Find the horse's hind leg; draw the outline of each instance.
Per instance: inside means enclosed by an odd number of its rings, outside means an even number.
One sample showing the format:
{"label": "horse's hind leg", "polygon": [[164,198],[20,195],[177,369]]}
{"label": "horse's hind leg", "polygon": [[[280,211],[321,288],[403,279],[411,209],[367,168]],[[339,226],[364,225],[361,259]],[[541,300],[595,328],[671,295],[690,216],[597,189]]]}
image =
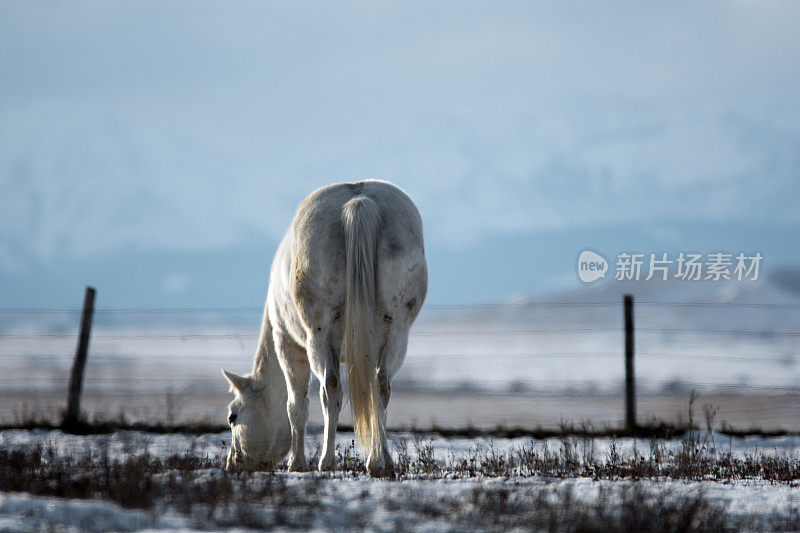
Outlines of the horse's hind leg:
{"label": "horse's hind leg", "polygon": [[310,369],[305,350],[288,337],[276,335],[275,343],[279,356],[283,361],[288,393],[287,408],[291,429],[291,450],[287,468],[291,471],[302,471],[307,469],[304,447],[306,426],[308,418],[308,391],[310,376]]}
{"label": "horse's hind leg", "polygon": [[383,369],[379,369],[378,374],[378,383],[381,400],[380,412],[381,434],[380,432],[382,454],[384,459],[384,468],[388,471],[393,470],[393,461],[388,444],[388,440],[386,436],[387,414],[387,410],[391,392],[391,386],[390,379],[387,372]]}
{"label": "horse's hind leg", "polygon": [[393,460],[386,435],[387,419],[387,411],[391,393],[391,379],[400,367],[406,354],[408,335],[408,328],[394,328],[390,334],[381,352],[380,365],[378,372],[378,384],[381,401],[380,410],[381,432],[381,443],[385,468],[390,471],[393,467]]}
{"label": "horse's hind leg", "polygon": [[333,470],[335,466],[335,435],[342,403],[342,389],[340,378],[339,357],[330,346],[327,331],[321,330],[310,340],[307,352],[315,374],[320,382],[320,397],[324,419],[324,432],[322,453],[318,465],[319,470]]}

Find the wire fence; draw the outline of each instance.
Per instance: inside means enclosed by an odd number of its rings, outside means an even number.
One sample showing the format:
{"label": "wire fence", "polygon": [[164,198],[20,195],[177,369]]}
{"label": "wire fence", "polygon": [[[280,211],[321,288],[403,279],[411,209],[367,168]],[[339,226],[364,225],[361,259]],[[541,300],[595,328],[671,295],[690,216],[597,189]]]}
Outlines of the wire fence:
{"label": "wire fence", "polygon": [[[567,396],[621,395],[623,384],[624,329],[620,301],[569,301],[426,306],[426,315],[412,330],[405,363],[392,385],[396,390],[459,391],[511,398],[538,393]],[[773,411],[777,407],[800,419],[800,304],[757,302],[672,302],[636,300],[636,388],[642,394],[681,395],[693,387],[712,394],[782,396],[781,405],[766,405],[759,417],[764,420],[781,419]],[[218,367],[247,364],[255,351],[262,307],[208,307],[200,308],[95,308],[98,320],[88,357],[87,388],[141,387],[143,397],[155,386],[195,386],[225,390]],[[0,308],[0,394],[37,387],[64,388],[77,337],[78,318],[81,308]],[[758,407],[730,406],[729,413],[752,413]],[[714,319],[710,320],[681,319],[684,314]],[[37,319],[44,317],[46,328],[37,327]],[[158,325],[162,317],[169,317],[168,325]],[[64,317],[53,326],[52,316]]]}

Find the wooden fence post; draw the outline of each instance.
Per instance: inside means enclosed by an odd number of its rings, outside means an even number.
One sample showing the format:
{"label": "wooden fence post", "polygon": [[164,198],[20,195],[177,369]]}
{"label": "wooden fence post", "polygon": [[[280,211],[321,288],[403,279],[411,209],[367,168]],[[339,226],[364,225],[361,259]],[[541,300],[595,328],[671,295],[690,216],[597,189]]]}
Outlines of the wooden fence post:
{"label": "wooden fence post", "polygon": [[634,327],[633,304],[633,295],[629,294],[625,294],[623,299],[624,303],[625,345],[625,385],[626,407],[626,429],[633,430],[636,428],[636,408],[635,387],[634,364]]}
{"label": "wooden fence post", "polygon": [[80,329],[80,333],[73,366],[71,370],[67,409],[62,422],[63,426],[80,425],[80,397],[86,360],[90,338],[96,290],[92,287],[86,286]]}

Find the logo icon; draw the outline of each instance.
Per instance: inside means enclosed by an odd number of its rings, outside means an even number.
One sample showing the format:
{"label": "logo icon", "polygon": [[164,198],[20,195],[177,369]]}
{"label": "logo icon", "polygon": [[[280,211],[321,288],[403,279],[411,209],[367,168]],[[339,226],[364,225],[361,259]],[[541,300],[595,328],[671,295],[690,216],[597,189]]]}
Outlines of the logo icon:
{"label": "logo icon", "polygon": [[585,250],[580,253],[578,260],[578,275],[582,282],[589,283],[594,281],[600,278],[604,278],[608,268],[608,263],[604,257],[590,250]]}

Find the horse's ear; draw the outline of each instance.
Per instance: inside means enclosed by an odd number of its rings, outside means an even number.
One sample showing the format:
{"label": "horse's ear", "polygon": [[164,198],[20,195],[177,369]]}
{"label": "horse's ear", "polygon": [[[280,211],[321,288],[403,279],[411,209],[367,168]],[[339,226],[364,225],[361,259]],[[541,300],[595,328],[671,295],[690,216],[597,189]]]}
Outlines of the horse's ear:
{"label": "horse's ear", "polygon": [[231,385],[231,392],[236,391],[240,393],[244,391],[249,387],[250,383],[250,379],[227,371],[223,369],[221,369],[224,376]]}

